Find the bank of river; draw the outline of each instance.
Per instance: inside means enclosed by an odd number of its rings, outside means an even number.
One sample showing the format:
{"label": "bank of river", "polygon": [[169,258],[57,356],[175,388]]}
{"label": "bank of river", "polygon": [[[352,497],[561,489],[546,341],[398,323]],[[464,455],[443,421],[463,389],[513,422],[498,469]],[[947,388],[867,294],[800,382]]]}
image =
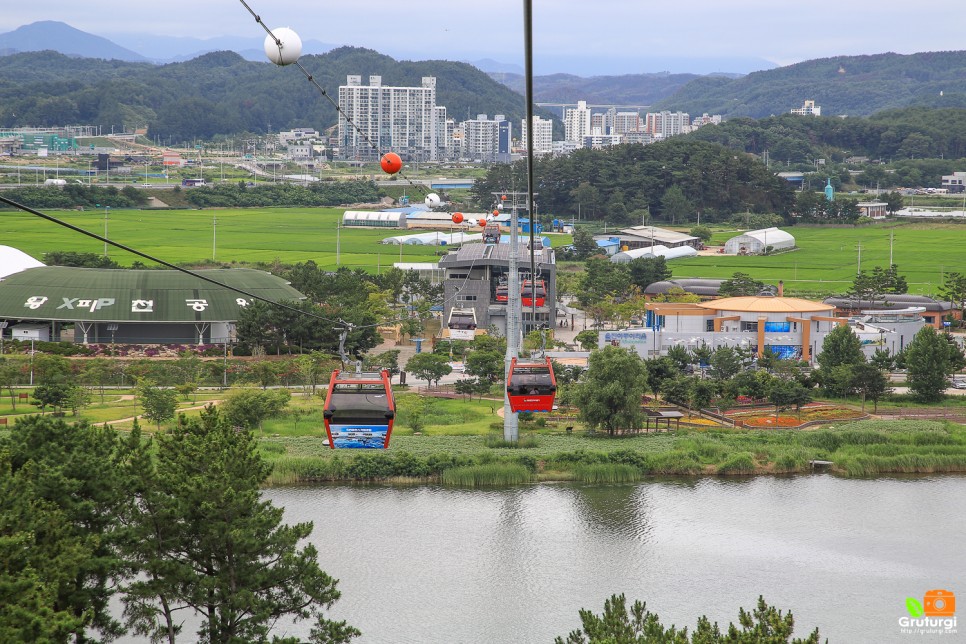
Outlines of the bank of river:
{"label": "bank of river", "polygon": [[546,642],[579,626],[578,610],[583,607],[600,610],[609,594],[625,592],[629,600],[642,599],[668,623],[693,626],[701,613],[722,624],[736,620],[739,606],[751,608],[761,593],[770,604],[794,611],[799,634],[817,625],[830,642],[851,643],[905,641],[897,622],[905,612],[905,599],[938,588],[961,592],[966,580],[966,552],[961,543],[966,524],[961,505],[966,493],[966,476],[854,479],[821,474],[791,477],[658,479],[638,484],[603,486],[569,483],[529,485],[483,491],[427,486],[406,487],[345,485],[282,487],[266,490],[265,497],[285,508],[286,521],[315,521],[311,541],[319,548],[321,566],[339,579],[343,595],[331,614],[362,629],[360,644]]}
{"label": "bank of river", "polygon": [[405,480],[456,482],[475,480],[479,485],[529,481],[572,480],[588,482],[629,482],[656,475],[700,476],[711,475],[797,474],[811,471],[813,461],[831,461],[831,472],[848,476],[871,476],[894,473],[919,474],[966,472],[966,427],[949,422],[921,421],[867,421],[846,423],[813,430],[687,430],[614,438],[604,436],[544,434],[525,435],[523,446],[511,449],[483,436],[431,436],[395,435],[389,450],[330,450],[321,436],[265,437],[259,447],[275,468],[268,485],[329,481]]}

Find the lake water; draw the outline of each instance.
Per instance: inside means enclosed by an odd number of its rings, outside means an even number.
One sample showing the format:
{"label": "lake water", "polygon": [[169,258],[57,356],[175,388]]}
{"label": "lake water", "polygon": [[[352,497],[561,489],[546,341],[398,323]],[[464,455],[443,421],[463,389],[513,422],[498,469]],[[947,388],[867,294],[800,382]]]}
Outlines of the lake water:
{"label": "lake water", "polygon": [[322,567],[339,580],[343,595],[330,614],[363,630],[359,644],[548,642],[578,627],[580,607],[601,611],[605,599],[615,592],[646,601],[666,625],[693,626],[702,613],[723,626],[737,619],[738,607],[753,608],[760,593],[771,605],[794,611],[798,636],[817,625],[830,642],[964,641],[965,624],[952,636],[902,634],[897,620],[906,613],[905,597],[921,598],[928,589],[945,589],[966,595],[966,477],[946,477],[857,480],[817,475],[786,478],[663,480],[620,486],[548,484],[482,491],[435,487],[334,486],[267,489],[265,496],[284,508],[287,522],[312,520],[316,526],[310,540],[319,548]]}

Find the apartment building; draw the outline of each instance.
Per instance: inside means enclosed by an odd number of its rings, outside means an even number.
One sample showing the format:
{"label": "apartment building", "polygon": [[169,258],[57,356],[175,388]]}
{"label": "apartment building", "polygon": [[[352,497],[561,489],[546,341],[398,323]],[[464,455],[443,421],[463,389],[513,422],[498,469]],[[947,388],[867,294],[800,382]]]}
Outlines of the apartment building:
{"label": "apartment building", "polygon": [[379,149],[395,151],[406,161],[434,161],[439,159],[439,111],[436,104],[436,77],[422,77],[421,87],[405,87],[383,86],[381,76],[369,76],[368,85],[363,85],[361,75],[348,75],[346,85],[339,87],[339,105],[341,109],[338,125],[340,156],[344,160],[377,161],[380,153],[366,139],[373,142]]}
{"label": "apartment building", "polygon": [[[534,136],[533,147],[534,155],[538,156],[551,153],[553,151],[552,128],[552,120],[542,118],[538,116],[534,116]],[[521,119],[522,144],[525,149],[527,149],[529,137],[526,119]]]}

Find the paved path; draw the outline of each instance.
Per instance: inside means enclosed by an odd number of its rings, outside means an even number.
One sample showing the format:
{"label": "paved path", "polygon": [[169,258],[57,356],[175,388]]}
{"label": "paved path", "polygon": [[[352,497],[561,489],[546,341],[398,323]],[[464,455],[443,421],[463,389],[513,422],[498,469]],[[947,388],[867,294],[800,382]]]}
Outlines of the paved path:
{"label": "paved path", "polygon": [[[189,407],[177,409],[175,413],[204,409],[208,404],[216,405],[223,401],[220,400],[211,400],[202,405],[196,405]],[[122,423],[132,422],[136,419],[144,419],[144,414],[138,414],[140,415],[107,421],[103,424],[112,425]],[[122,396],[123,399],[128,400],[133,400],[134,396]]]}

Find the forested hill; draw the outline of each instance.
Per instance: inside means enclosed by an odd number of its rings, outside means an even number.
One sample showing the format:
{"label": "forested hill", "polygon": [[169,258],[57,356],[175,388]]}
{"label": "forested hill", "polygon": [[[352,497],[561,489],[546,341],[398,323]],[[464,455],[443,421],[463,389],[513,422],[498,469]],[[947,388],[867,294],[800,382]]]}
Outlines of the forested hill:
{"label": "forested hill", "polygon": [[[186,62],[164,65],[72,58],[50,51],[0,56],[0,127],[27,126],[51,126],[80,123],[127,130],[148,124],[150,134],[178,141],[244,132],[259,133],[303,126],[322,130],[337,123],[336,111],[297,69],[247,61],[233,52],[213,52]],[[322,55],[302,56],[301,62],[335,101],[349,74],[382,76],[383,85],[419,86],[424,75],[437,77],[437,104],[447,107],[448,115],[460,121],[481,113],[506,115],[517,127],[525,112],[524,98],[468,64],[448,61],[400,61],[367,49],[343,47]],[[549,119],[549,112],[537,112]]]}
{"label": "forested hill", "polygon": [[801,107],[805,99],[812,99],[821,106],[823,115],[867,115],[885,109],[913,106],[948,107],[966,107],[966,51],[932,52],[903,55],[891,53],[866,56],[844,56],[812,60],[781,68],[753,73],[733,80],[719,77],[703,77],[690,82],[675,94],[656,105],[655,109],[683,110],[691,114],[716,113],[730,117],[741,116],[761,117],[786,113],[791,109]]}
{"label": "forested hill", "polygon": [[[590,103],[646,106],[671,96],[689,82],[701,76],[694,74],[645,73],[614,76],[596,76],[585,78],[568,74],[556,74],[534,77],[533,81],[535,100],[542,103],[574,103],[579,100],[585,100]],[[521,74],[491,71],[488,75],[522,95],[525,93],[525,77]]]}

